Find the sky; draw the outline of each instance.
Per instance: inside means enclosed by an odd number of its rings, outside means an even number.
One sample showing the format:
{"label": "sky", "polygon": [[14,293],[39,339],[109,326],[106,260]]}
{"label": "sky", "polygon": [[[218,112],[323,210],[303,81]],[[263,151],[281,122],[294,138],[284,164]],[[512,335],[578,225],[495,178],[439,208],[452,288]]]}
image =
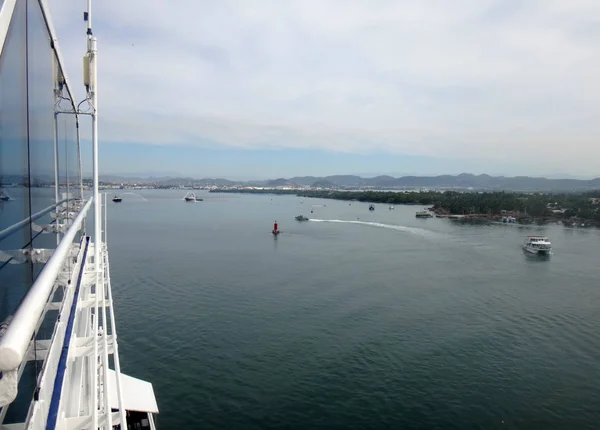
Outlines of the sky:
{"label": "sky", "polygon": [[[515,175],[540,175],[586,177],[600,176],[600,19],[600,3],[596,0],[412,0],[301,0],[297,1],[107,0],[94,2],[92,25],[99,44],[99,102],[102,172],[114,174],[160,174],[251,179],[301,175],[353,174],[452,174],[464,172]],[[49,4],[75,94],[81,98],[81,58],[85,50],[84,1],[52,0]]]}

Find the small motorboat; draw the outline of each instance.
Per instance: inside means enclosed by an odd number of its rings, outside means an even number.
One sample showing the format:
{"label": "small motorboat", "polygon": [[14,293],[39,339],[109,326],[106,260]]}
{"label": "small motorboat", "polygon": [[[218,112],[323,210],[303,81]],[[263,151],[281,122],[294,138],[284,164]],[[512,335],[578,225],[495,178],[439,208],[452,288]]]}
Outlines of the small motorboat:
{"label": "small motorboat", "polygon": [[121,197],[117,195],[115,195],[112,200],[113,202],[118,203],[122,202],[122,197]]}
{"label": "small motorboat", "polygon": [[369,207],[370,212],[371,211],[374,211],[375,209],[374,205],[372,203]]}
{"label": "small motorboat", "polygon": [[433,216],[432,214],[426,211],[419,211],[418,213],[417,211],[415,216],[418,218],[432,218]]}
{"label": "small motorboat", "polygon": [[196,196],[193,192],[191,192],[187,194],[186,195],[184,198],[185,201],[188,202],[202,201],[202,199],[198,200]]}
{"label": "small motorboat", "polygon": [[390,207],[389,205],[389,210],[394,210],[395,209],[393,205],[391,205]]}
{"label": "small motorboat", "polygon": [[280,234],[280,232],[278,228],[278,224],[275,220],[272,232],[273,235],[276,236]]}
{"label": "small motorboat", "polygon": [[303,216],[303,215],[299,215],[294,218],[298,221],[307,221],[310,219],[306,217]]}
{"label": "small motorboat", "polygon": [[0,193],[0,201],[6,201],[10,200],[10,197],[7,195],[3,193]]}

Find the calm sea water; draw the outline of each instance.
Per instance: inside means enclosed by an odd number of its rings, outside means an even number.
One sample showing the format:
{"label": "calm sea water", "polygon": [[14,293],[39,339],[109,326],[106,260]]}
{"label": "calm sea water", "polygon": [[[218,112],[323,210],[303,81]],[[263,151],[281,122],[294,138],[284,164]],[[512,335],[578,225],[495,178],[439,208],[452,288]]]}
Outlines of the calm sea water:
{"label": "calm sea water", "polygon": [[[200,194],[204,202],[184,203],[181,192],[156,190],[124,195],[124,203],[109,206],[109,248],[123,371],[153,382],[160,409],[158,424],[163,429],[206,428],[261,429],[410,428],[597,428],[600,417],[600,304],[599,266],[600,235],[597,230],[565,229],[561,227],[467,226],[440,219],[417,220],[413,213],[422,207],[378,205],[370,214],[367,204],[277,196]],[[555,253],[548,261],[526,256],[519,247],[527,234],[546,234],[552,238]],[[270,233],[274,219],[279,221],[282,233],[275,241]],[[319,221],[295,222],[294,216],[302,213]]]}

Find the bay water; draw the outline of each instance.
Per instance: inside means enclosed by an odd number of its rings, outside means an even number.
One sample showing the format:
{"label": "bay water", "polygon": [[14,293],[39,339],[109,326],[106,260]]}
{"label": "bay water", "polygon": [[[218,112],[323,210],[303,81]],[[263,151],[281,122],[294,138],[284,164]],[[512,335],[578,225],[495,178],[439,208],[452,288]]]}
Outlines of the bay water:
{"label": "bay water", "polygon": [[[158,426],[167,429],[202,428],[268,429],[407,428],[596,428],[600,417],[600,257],[600,231],[559,226],[467,225],[444,219],[417,219],[414,214],[422,206],[396,206],[394,211],[379,203],[372,212],[366,203],[312,199],[286,196],[198,193],[203,202],[185,203],[182,191],[145,190],[122,194],[123,204],[108,203],[108,238],[122,368],[127,374],[152,381],[159,405]],[[548,235],[555,251],[549,259],[531,258],[520,249],[524,238],[529,234]],[[283,232],[275,239],[271,233],[275,219]],[[294,221],[300,213],[312,221]]]}

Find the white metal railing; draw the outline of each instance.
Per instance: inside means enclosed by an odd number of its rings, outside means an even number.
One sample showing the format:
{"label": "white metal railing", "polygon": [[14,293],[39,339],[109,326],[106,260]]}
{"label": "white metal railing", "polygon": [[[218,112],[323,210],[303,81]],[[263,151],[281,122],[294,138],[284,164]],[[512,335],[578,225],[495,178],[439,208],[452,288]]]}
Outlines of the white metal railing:
{"label": "white metal railing", "polygon": [[80,212],[58,246],[33,284],[14,315],[13,319],[0,340],[0,371],[11,371],[17,368],[23,360],[30,342],[34,334],[36,325],[41,316],[58,275],[66,258],[69,254],[71,245],[94,199],[90,198]]}
{"label": "white metal railing", "polygon": [[51,211],[55,208],[68,201],[70,199],[65,198],[32,215],[8,227],[0,232],[0,241],[32,222],[38,219],[44,215]]}
{"label": "white metal railing", "polygon": [[[38,379],[38,399],[41,401],[33,402],[29,410],[28,416],[25,422],[29,425],[25,428],[37,429],[45,428],[51,403],[51,400],[54,388],[54,382],[59,366],[59,362],[65,339],[65,335],[67,330],[67,324],[71,310],[74,305],[75,293],[76,287],[65,289],[64,296],[59,310],[58,321],[62,321],[62,324],[56,323],[51,337],[49,343],[41,372]],[[84,256],[86,253],[86,238],[81,243],[77,257],[77,263],[70,273],[78,284],[80,281],[77,277],[86,263]]]}

